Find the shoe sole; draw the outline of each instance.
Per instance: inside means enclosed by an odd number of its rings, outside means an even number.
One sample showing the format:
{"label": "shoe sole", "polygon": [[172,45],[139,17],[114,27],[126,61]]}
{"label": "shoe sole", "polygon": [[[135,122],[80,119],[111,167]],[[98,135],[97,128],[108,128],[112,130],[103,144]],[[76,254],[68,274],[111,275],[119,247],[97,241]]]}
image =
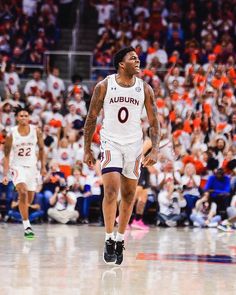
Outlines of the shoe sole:
{"label": "shoe sole", "polygon": [[124,262],[123,261],[119,264],[120,263],[115,263],[116,268],[117,267],[122,266],[120,265]]}
{"label": "shoe sole", "polygon": [[106,265],[115,266],[116,264],[116,260],[113,262],[107,262],[104,258],[103,256],[103,260]]}
{"label": "shoe sole", "polygon": [[229,230],[218,227],[216,228],[226,233],[232,233],[235,231],[231,229]]}
{"label": "shoe sole", "polygon": [[35,234],[34,236],[24,236],[24,238],[28,240],[32,240],[36,238]]}
{"label": "shoe sole", "polygon": [[144,228],[137,226],[131,226],[132,229],[143,230],[149,230],[149,228]]}

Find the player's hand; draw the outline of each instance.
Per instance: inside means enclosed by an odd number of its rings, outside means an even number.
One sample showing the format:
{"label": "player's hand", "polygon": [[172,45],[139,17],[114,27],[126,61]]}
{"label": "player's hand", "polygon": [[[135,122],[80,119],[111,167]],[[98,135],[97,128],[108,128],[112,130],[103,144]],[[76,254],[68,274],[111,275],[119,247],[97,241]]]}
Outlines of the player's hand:
{"label": "player's hand", "polygon": [[143,159],[142,164],[145,167],[154,165],[157,161],[158,155],[157,151],[154,149],[152,149],[148,155]]}
{"label": "player's hand", "polygon": [[2,182],[4,185],[8,185],[9,181],[8,177],[6,175],[4,178],[3,176]]}
{"label": "player's hand", "polygon": [[89,151],[87,151],[85,152],[83,160],[85,164],[86,163],[89,167],[92,167],[95,163],[96,161],[91,150]]}

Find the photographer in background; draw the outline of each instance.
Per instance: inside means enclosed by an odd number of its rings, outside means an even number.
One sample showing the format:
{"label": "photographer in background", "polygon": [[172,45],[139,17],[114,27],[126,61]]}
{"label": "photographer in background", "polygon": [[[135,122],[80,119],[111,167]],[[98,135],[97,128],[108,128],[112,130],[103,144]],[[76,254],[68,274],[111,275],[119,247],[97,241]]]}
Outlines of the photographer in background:
{"label": "photographer in background", "polygon": [[76,201],[76,197],[74,192],[70,191],[68,187],[65,185],[60,185],[62,186],[57,186],[53,195],[49,200],[50,204],[54,208],[49,208],[47,214],[48,212],[48,217],[60,223],[67,224],[65,223],[71,222],[75,223],[78,219],[79,215],[78,211],[75,210]]}
{"label": "photographer in background", "polygon": [[186,205],[186,201],[183,196],[182,193],[181,189],[179,187],[175,188],[173,180],[168,180],[164,185],[158,196],[158,203],[159,201],[160,210],[157,215],[157,225],[165,225],[171,227],[173,227],[179,225],[184,221],[186,217],[186,213],[181,213],[181,209],[185,207]]}
{"label": "photographer in background", "polygon": [[43,186],[41,191],[38,195],[39,203],[41,207],[44,212],[44,218],[46,221],[47,217],[47,212],[50,206],[50,199],[53,195],[56,189],[56,187],[67,184],[66,183],[66,181],[64,173],[60,171],[59,165],[57,161],[53,159],[53,160],[50,161],[49,166],[49,170],[45,176],[43,182]]}

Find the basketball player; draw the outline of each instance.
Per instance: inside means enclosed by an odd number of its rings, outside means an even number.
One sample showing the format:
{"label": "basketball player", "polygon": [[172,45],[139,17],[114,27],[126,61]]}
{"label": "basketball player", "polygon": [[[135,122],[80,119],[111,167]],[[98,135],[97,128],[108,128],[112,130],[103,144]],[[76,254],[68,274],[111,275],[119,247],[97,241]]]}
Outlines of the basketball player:
{"label": "basketball player", "polygon": [[[159,131],[160,131],[154,99],[154,94],[152,88],[142,80],[136,77],[140,70],[140,61],[133,47],[130,47],[122,49],[114,55],[114,65],[117,70],[117,74],[110,75],[96,85],[91,100],[90,108],[86,119],[85,128],[84,162],[90,166],[95,163],[95,159],[91,150],[91,143],[96,125],[96,120],[103,107],[104,115],[103,125],[100,133],[101,137],[101,151],[102,153],[101,166],[104,189],[103,211],[106,231],[104,253],[103,257],[105,262],[109,264],[121,264],[123,260],[124,240],[124,233],[132,212],[134,201],[134,197],[139,176],[139,170],[142,151],[142,140],[141,115],[143,107],[145,106],[150,126],[150,136],[152,143],[152,148],[150,152],[142,161],[144,167],[155,164],[157,160],[159,140]],[[116,214],[117,197],[120,189],[121,193],[120,212],[119,218],[118,231],[116,237],[113,233]]]}
{"label": "basketball player", "polygon": [[[155,173],[156,169],[155,166],[151,167],[147,167],[141,166],[141,170],[140,175],[137,186],[135,196],[135,200],[137,200],[136,205],[136,209],[135,216],[131,224],[131,228],[142,230],[147,230],[150,228],[144,224],[143,220],[142,220],[145,207],[148,197],[148,190],[150,187],[150,173]],[[175,158],[171,141],[168,137],[168,133],[167,135],[161,134],[161,139],[159,145],[159,155],[173,162]],[[148,128],[146,137],[144,141],[143,148],[143,155],[146,156],[150,152],[152,145],[149,135],[149,128]]]}
{"label": "basketball player", "polygon": [[[148,195],[148,189],[150,185],[150,179],[149,181],[150,176],[149,167],[145,167],[141,166],[140,176],[138,182],[135,195],[135,200],[137,200],[135,214],[135,216],[131,224],[131,227],[135,229],[146,230],[150,227],[144,224],[142,219]],[[151,141],[149,137],[147,137],[144,142],[143,149],[143,155],[146,156],[150,151],[152,146]]]}
{"label": "basketball player", "polygon": [[37,186],[37,179],[38,175],[36,150],[37,144],[39,149],[39,159],[41,162],[41,174],[45,175],[44,147],[43,138],[41,132],[32,125],[29,124],[29,115],[30,113],[27,107],[18,106],[15,110],[15,114],[18,125],[12,128],[11,133],[6,138],[4,149],[4,172],[3,183],[7,184],[9,180],[8,175],[10,171],[15,186],[18,193],[19,203],[19,208],[23,222],[24,230],[24,236],[27,238],[34,238],[34,233],[28,218],[28,206],[32,203]]}

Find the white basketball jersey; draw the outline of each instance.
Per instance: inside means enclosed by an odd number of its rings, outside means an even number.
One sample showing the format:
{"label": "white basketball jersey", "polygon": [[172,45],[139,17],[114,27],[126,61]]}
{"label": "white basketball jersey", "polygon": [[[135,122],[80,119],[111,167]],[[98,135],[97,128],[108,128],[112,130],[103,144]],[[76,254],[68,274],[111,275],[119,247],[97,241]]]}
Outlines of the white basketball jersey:
{"label": "white basketball jersey", "polygon": [[37,134],[36,127],[32,125],[30,125],[30,131],[28,135],[27,136],[23,136],[19,134],[18,130],[18,126],[13,127],[12,130],[12,136],[13,140],[12,145],[12,151],[11,166],[24,166],[29,167],[36,166],[37,162],[36,150],[37,144]]}
{"label": "white basketball jersey", "polygon": [[101,135],[103,139],[106,139],[123,145],[136,142],[141,139],[143,135],[141,125],[141,115],[144,105],[144,97],[145,99],[143,80],[136,77],[135,84],[131,87],[122,87],[117,83],[115,78],[117,74],[114,74],[107,77],[108,80],[106,96],[105,96],[103,105],[104,113],[103,125],[101,131]]}

